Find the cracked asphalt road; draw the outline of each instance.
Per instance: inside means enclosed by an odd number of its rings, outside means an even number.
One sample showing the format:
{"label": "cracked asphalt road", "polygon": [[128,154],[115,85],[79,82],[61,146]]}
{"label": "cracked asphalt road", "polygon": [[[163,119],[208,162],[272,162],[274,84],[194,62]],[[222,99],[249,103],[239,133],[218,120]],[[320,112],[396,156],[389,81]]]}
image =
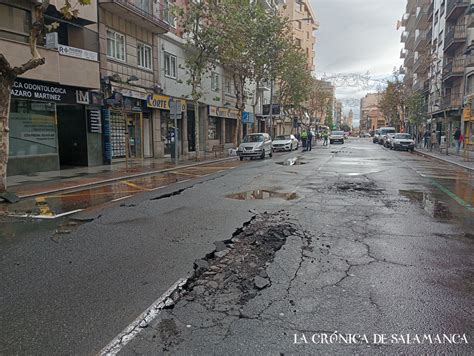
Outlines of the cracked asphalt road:
{"label": "cracked asphalt road", "polygon": [[[271,160],[249,162],[235,170],[174,186],[160,193],[142,193],[123,204],[83,213],[75,217],[94,221],[79,225],[71,233],[50,241],[54,226],[28,222],[1,222],[22,229],[20,235],[2,237],[1,265],[3,273],[0,313],[2,354],[96,354],[178,279],[192,274],[194,261],[211,255],[217,241],[227,241],[227,254],[210,261],[207,278],[188,287],[172,308],[167,308],[132,341],[122,349],[121,354],[265,355],[286,354],[472,354],[472,313],[473,249],[472,174],[456,168],[443,167],[441,179],[439,164],[405,152],[392,152],[363,140],[349,140],[348,144],[317,147],[311,152],[297,153],[306,164],[289,166],[274,164],[297,155],[293,153],[277,155]],[[277,223],[270,219],[264,225],[244,224],[263,215],[278,217],[278,223],[291,224],[284,242],[261,267],[257,253],[254,269],[238,270],[238,261],[254,250],[239,250],[239,242],[229,242],[237,230],[245,238],[267,233]],[[468,344],[435,344],[311,343],[311,335],[336,332],[343,334],[467,334]],[[262,190],[281,193],[297,193],[297,199],[286,200],[279,195],[249,194],[250,200],[228,199],[228,194]],[[270,282],[261,288],[252,288],[256,275]],[[245,277],[228,288],[232,274]],[[250,293],[250,298],[236,298],[245,291]],[[220,274],[228,277],[221,279],[212,277]],[[303,334],[309,343],[301,342]]]}

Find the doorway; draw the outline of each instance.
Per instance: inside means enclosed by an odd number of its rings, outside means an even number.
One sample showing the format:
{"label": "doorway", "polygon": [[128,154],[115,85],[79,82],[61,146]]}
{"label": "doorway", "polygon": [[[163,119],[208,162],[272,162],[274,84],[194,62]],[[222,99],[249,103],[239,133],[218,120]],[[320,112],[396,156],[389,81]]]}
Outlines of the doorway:
{"label": "doorway", "polygon": [[57,115],[59,154],[60,162],[60,169],[71,167],[84,166],[88,166],[87,147],[87,131],[85,113],[84,107],[80,105],[57,105]]}
{"label": "doorway", "polygon": [[196,136],[195,131],[195,111],[187,111],[187,130],[188,148],[188,152],[193,152],[196,150],[195,145],[195,140]]}

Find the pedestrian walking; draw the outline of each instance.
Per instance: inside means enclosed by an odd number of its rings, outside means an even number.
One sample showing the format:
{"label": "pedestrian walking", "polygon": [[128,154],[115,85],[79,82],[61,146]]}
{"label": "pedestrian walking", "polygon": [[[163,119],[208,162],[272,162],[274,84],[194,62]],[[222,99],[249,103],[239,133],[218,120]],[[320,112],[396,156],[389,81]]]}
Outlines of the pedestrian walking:
{"label": "pedestrian walking", "polygon": [[301,138],[303,149],[303,151],[306,151],[307,150],[307,146],[308,132],[306,130],[303,130],[302,134],[301,132]]}
{"label": "pedestrian walking", "polygon": [[426,132],[425,132],[423,137],[424,139],[424,143],[423,148],[424,148],[428,149],[429,147],[429,140],[431,135],[429,131],[430,130],[426,130]]}
{"label": "pedestrian walking", "polygon": [[312,141],[314,136],[313,135],[312,131],[310,129],[308,133],[307,144],[307,151],[311,151],[312,149]]}
{"label": "pedestrian walking", "polygon": [[328,144],[328,133],[329,132],[325,131],[323,133],[323,146],[327,146]]}
{"label": "pedestrian walking", "polygon": [[456,154],[459,154],[460,151],[461,141],[460,142],[461,132],[459,126],[456,130],[454,134],[454,138],[456,147]]}
{"label": "pedestrian walking", "polygon": [[430,151],[432,151],[433,147],[433,146],[438,145],[438,141],[437,137],[436,132],[434,129],[431,134],[430,141]]}

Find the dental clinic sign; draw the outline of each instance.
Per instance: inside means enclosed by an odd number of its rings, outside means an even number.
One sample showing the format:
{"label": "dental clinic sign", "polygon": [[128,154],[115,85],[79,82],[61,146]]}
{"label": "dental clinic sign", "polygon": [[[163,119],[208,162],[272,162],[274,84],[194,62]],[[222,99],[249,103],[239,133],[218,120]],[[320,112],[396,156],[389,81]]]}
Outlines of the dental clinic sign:
{"label": "dental clinic sign", "polygon": [[60,84],[17,78],[15,81],[11,90],[11,94],[12,98],[17,98],[40,101],[53,102],[67,104],[79,104],[88,105],[90,102],[90,93],[86,89],[60,85]]}
{"label": "dental clinic sign", "polygon": [[61,55],[78,58],[94,61],[98,61],[98,54],[95,52],[90,51],[78,48],[66,46],[64,45],[58,45],[58,53]]}

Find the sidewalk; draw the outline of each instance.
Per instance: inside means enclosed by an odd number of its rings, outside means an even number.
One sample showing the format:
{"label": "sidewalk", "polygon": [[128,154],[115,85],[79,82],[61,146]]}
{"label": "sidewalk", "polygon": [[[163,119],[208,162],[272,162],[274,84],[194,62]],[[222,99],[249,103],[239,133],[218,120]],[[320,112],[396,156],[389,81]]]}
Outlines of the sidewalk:
{"label": "sidewalk", "polygon": [[194,159],[188,160],[180,160],[179,165],[177,167],[171,162],[170,158],[158,159],[150,159],[129,161],[128,168],[124,162],[92,167],[84,167],[65,169],[59,171],[37,172],[25,175],[8,176],[7,181],[8,191],[14,193],[20,198],[24,198],[52,193],[62,191],[77,189],[115,181],[165,172],[188,167],[235,159],[237,157],[228,157],[216,158],[212,156],[206,159],[202,158],[199,162]]}
{"label": "sidewalk", "polygon": [[468,161],[464,160],[462,150],[458,156],[454,147],[449,150],[449,155],[446,155],[445,151],[441,153],[437,150],[430,151],[429,149],[425,149],[420,147],[415,149],[415,153],[430,158],[432,158],[452,164],[456,165],[469,170],[474,170],[474,152],[470,152],[469,159]]}

